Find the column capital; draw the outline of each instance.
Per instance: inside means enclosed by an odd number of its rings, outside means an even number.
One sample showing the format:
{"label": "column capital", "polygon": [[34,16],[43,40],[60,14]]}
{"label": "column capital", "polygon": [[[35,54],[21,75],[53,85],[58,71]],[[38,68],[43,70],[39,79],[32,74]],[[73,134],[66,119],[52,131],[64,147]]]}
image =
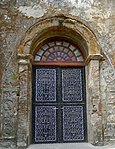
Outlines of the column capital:
{"label": "column capital", "polygon": [[30,64],[31,61],[33,61],[33,56],[30,54],[19,54],[17,55],[18,61],[18,63],[24,65]]}
{"label": "column capital", "polygon": [[104,59],[103,55],[99,54],[90,54],[87,58],[85,62],[86,62],[87,65],[91,60],[95,60],[100,61],[104,60]]}

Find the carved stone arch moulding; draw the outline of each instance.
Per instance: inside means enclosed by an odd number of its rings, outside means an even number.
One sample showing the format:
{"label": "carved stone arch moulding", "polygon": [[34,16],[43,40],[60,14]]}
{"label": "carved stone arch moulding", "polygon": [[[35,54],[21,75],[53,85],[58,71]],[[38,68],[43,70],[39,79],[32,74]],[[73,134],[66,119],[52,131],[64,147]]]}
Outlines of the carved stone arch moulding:
{"label": "carved stone arch moulding", "polygon": [[31,89],[32,85],[31,76],[31,67],[33,59],[33,55],[34,55],[36,47],[45,42],[46,39],[57,37],[61,37],[65,38],[70,41],[77,44],[77,45],[81,50],[85,58],[86,68],[86,72],[87,104],[87,112],[88,138],[88,142],[94,143],[101,143],[102,139],[102,135],[101,114],[101,104],[99,84],[100,83],[99,78],[100,80],[99,73],[99,61],[103,59],[103,57],[101,54],[101,49],[99,45],[95,35],[91,29],[86,24],[86,23],[78,18],[76,18],[68,16],[60,15],[61,16],[56,16],[47,18],[43,18],[39,19],[37,23],[32,26],[26,33],[22,40],[21,39],[20,45],[18,50],[19,72],[20,95],[19,100],[18,107],[19,105],[18,116],[18,122],[17,141],[17,145],[20,149],[20,147],[28,146],[31,142],[31,101],[32,93]]}
{"label": "carved stone arch moulding", "polygon": [[[58,36],[56,35],[61,36],[68,37],[79,43],[81,42],[82,43],[84,48],[86,48],[87,56],[92,55],[97,55],[101,54],[101,49],[99,45],[95,35],[85,22],[80,19],[75,17],[65,16],[61,15],[63,16],[57,16],[46,18],[42,18],[28,30],[25,35],[22,39],[20,43],[20,46],[18,50],[18,54],[32,54],[34,48],[32,48],[32,46],[36,46],[36,41],[38,45],[43,40],[44,40],[48,38]],[[31,45],[31,49],[30,47]]]}

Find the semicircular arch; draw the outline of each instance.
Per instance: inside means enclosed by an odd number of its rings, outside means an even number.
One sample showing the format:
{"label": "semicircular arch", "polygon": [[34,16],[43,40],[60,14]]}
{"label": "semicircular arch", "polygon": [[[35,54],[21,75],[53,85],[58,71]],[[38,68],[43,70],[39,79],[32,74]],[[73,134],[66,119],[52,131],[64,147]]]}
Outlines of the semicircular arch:
{"label": "semicircular arch", "polygon": [[34,52],[34,50],[38,44],[39,44],[45,40],[52,37],[59,36],[65,37],[72,40],[77,43],[78,43],[80,48],[86,57],[87,57],[90,55],[100,54],[101,53],[101,49],[96,38],[96,37],[91,29],[81,20],[72,17],[68,17],[61,15],[63,16],[54,16],[49,18],[45,18],[39,19],[37,23],[36,23],[27,31],[25,35],[21,41],[20,46],[18,52],[18,54],[31,54],[31,56]]}

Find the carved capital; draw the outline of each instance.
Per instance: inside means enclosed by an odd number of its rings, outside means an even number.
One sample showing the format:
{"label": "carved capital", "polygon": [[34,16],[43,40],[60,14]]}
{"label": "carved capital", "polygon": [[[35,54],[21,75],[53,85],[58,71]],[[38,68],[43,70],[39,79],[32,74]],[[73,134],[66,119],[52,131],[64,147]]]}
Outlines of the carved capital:
{"label": "carved capital", "polygon": [[88,64],[91,60],[95,60],[100,61],[104,60],[104,59],[103,55],[99,54],[92,54],[88,56],[86,60],[86,64]]}
{"label": "carved capital", "polygon": [[19,54],[17,55],[18,59],[18,63],[22,65],[26,65],[30,64],[33,60],[33,56],[30,54]]}

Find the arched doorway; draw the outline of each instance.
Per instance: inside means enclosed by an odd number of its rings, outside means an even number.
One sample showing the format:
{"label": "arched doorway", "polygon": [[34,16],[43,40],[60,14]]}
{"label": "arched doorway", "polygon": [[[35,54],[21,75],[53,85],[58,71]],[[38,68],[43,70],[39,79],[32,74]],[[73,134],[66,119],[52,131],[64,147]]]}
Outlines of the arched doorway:
{"label": "arched doorway", "polygon": [[[39,19],[37,23],[32,26],[26,33],[21,42],[18,51],[19,71],[18,69],[19,77],[19,84],[21,84],[19,88],[19,92],[20,96],[19,99],[18,120],[17,143],[17,147],[22,147],[27,146],[32,143],[31,138],[32,138],[32,134],[31,130],[32,126],[31,118],[32,108],[32,82],[31,78],[32,70],[32,64],[34,60],[33,56],[37,53],[37,47],[42,47],[44,42],[51,38],[58,37],[63,37],[64,40],[68,39],[69,42],[77,47],[79,47],[82,51],[81,55],[83,55],[83,62],[81,66],[85,66],[86,77],[87,107],[87,130],[88,142],[93,143],[97,142],[101,142],[102,136],[102,127],[101,104],[99,83],[100,73],[100,68],[99,70],[100,61],[103,57],[101,54],[101,50],[98,44],[96,37],[91,29],[80,19],[71,17],[67,17],[62,15],[63,16],[54,16],[49,18],[45,18]],[[76,62],[70,62],[63,63],[58,61],[58,65],[53,62],[53,66],[62,68],[63,66],[67,68],[67,66],[72,68],[76,63],[80,68],[80,63],[77,59]],[[46,65],[42,60],[41,66]],[[35,59],[39,60],[39,53],[37,58]],[[52,66],[51,62],[48,66]],[[74,51],[72,54],[75,55]],[[70,63],[70,67],[69,64]]]}
{"label": "arched doorway", "polygon": [[85,64],[85,57],[82,52],[76,44],[72,42],[65,38],[60,37],[56,37],[45,40],[42,44],[37,46],[34,53],[34,59],[32,67],[33,67],[32,79],[32,137],[33,143],[52,143],[56,142],[60,143],[65,142],[87,142],[87,137],[86,104],[86,97],[85,92],[86,94],[85,79],[85,72],[84,68]]}

